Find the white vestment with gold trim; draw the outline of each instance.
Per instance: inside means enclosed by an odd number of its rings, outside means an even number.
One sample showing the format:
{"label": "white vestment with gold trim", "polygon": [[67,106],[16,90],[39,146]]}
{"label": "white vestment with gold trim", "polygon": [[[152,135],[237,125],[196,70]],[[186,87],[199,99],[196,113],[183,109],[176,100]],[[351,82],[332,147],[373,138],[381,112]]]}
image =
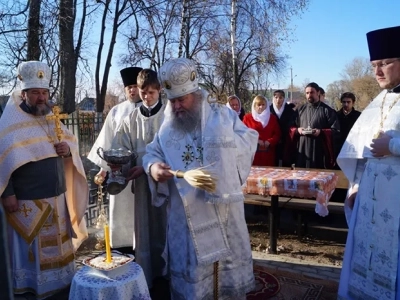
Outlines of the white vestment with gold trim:
{"label": "white vestment with gold trim", "polygon": [[[74,261],[74,253],[87,236],[87,231],[84,216],[88,201],[88,188],[85,174],[78,150],[76,138],[71,134],[65,126],[61,125],[64,134],[63,141],[67,142],[71,151],[71,156],[64,159],[64,166],[67,192],[47,199],[18,199],[19,211],[7,215],[8,223],[9,241],[15,293],[34,292],[38,299],[46,297],[69,285],[75,270]],[[48,132],[41,126],[38,118],[23,111],[20,106],[21,102],[20,91],[15,91],[10,98],[0,119],[0,168],[1,172],[0,181],[0,196],[5,189],[13,172],[25,164],[31,162],[38,162],[44,159],[58,156],[55,151],[53,143],[49,139],[56,142],[56,136],[53,131]],[[50,129],[54,128],[54,121],[49,121]]]}
{"label": "white vestment with gold trim", "polygon": [[[400,196],[400,94],[388,93],[384,89],[368,106],[362,113],[351,130],[344,144],[337,160],[339,165],[349,180],[350,186],[359,185],[358,191],[353,210],[345,202],[345,210],[349,225],[349,229],[342,269],[338,294],[338,299],[400,299],[400,270],[399,263],[400,255],[399,251],[400,221],[400,212],[399,208]],[[374,158],[370,150],[370,145],[374,136],[381,129],[386,134],[392,137],[390,144],[391,155],[379,158]],[[379,128],[382,120],[383,127]],[[381,109],[384,98],[383,110]]]}

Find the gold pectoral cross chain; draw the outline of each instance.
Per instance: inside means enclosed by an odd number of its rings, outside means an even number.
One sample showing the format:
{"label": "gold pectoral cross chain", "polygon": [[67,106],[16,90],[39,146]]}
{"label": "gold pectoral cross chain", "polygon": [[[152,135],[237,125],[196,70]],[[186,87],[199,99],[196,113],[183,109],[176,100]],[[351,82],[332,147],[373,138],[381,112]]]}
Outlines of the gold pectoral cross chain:
{"label": "gold pectoral cross chain", "polygon": [[387,91],[382,101],[380,108],[380,122],[378,131],[375,133],[373,137],[374,139],[379,138],[380,135],[383,128],[383,124],[384,122],[387,118],[391,110],[400,99],[400,95],[391,103],[385,116],[383,115],[384,113],[384,108],[386,97],[388,93]]}

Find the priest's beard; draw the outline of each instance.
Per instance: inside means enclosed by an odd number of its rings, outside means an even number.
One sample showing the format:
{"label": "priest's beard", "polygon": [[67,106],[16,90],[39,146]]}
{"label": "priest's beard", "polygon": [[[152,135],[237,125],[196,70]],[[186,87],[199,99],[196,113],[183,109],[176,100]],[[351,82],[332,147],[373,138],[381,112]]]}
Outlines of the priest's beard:
{"label": "priest's beard", "polygon": [[172,128],[179,131],[184,132],[190,133],[198,129],[198,125],[200,124],[201,118],[201,113],[202,99],[201,94],[198,98],[196,93],[196,99],[193,104],[193,106],[189,109],[181,111],[179,115],[172,113]]}
{"label": "priest's beard", "polygon": [[131,96],[130,95],[127,97],[128,101],[130,101],[132,103],[137,103],[142,100],[140,99],[139,95]]}
{"label": "priest's beard", "polygon": [[34,105],[30,105],[26,100],[27,107],[28,106],[31,113],[36,116],[44,116],[50,113],[51,109],[51,108],[47,102],[43,104]]}

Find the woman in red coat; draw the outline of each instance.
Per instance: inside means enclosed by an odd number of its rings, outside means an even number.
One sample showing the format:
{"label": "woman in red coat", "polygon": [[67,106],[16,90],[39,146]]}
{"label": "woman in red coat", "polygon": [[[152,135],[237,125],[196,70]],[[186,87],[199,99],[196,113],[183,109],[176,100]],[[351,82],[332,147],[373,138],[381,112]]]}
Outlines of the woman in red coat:
{"label": "woman in red coat", "polygon": [[259,133],[258,145],[253,164],[255,166],[275,166],[275,149],[280,139],[281,133],[279,123],[276,116],[271,114],[267,99],[263,96],[259,95],[254,98],[252,105],[252,112],[245,115],[243,121],[246,126],[255,130]]}

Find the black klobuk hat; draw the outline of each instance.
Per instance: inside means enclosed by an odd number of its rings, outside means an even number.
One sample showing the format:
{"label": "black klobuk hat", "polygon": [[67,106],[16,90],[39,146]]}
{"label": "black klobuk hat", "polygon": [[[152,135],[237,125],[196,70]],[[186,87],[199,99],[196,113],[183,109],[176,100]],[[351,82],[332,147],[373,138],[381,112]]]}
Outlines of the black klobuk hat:
{"label": "black klobuk hat", "polygon": [[124,85],[124,87],[131,85],[137,84],[137,77],[142,68],[138,67],[129,67],[121,70],[120,72]]}
{"label": "black klobuk hat", "polygon": [[366,33],[369,50],[370,56],[370,61],[385,59],[394,58],[400,58],[400,45],[399,41],[400,37],[400,26],[396,26],[398,27],[393,27],[376,30]]}

